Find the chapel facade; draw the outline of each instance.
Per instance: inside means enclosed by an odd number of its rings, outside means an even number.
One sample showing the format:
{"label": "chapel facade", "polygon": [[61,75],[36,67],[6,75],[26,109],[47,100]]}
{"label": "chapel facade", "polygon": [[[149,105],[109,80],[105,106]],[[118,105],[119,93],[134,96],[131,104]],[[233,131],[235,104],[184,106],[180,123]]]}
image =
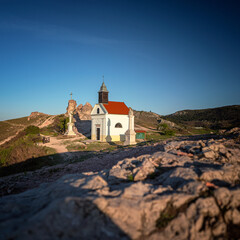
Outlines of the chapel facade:
{"label": "chapel facade", "polygon": [[[108,100],[108,95],[109,93],[106,86],[104,82],[103,82],[101,87],[98,93],[98,102],[93,108],[91,115],[91,139],[94,140],[111,142],[112,141],[125,141],[125,134],[129,127],[129,109],[124,102],[117,102]],[[130,121],[132,122],[131,126],[134,126],[134,117],[132,117]]]}

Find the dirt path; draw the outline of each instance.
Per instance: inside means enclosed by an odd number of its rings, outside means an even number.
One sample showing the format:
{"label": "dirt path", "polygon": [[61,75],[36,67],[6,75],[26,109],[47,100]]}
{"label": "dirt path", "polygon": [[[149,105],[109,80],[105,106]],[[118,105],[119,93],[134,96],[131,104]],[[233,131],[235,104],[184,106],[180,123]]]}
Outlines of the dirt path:
{"label": "dirt path", "polygon": [[[56,153],[60,154],[62,158],[66,161],[70,160],[75,157],[73,152],[69,152],[64,143],[64,141],[70,140],[68,139],[59,139],[55,137],[50,137],[50,142],[48,143],[40,143],[39,146],[44,146],[52,148],[56,150]],[[75,141],[75,138],[74,139]]]}
{"label": "dirt path", "polygon": [[18,133],[23,130],[23,128],[19,130],[13,135],[12,135],[0,142],[0,145],[4,145],[3,144],[9,141],[16,136],[17,136]]}
{"label": "dirt path", "polygon": [[154,129],[141,126],[136,124],[135,126],[135,130],[143,130],[147,132],[151,131],[152,132],[160,132],[158,130]]}
{"label": "dirt path", "polygon": [[10,123],[6,121],[6,123],[12,126],[14,126],[18,127],[18,131],[12,135],[8,137],[1,141],[0,142],[0,146],[9,141],[16,136],[18,136],[16,135],[24,129],[24,125],[20,124]]}
{"label": "dirt path", "polygon": [[80,139],[82,139],[82,137],[79,137],[77,136],[73,138],[60,139],[56,137],[50,137],[50,142],[48,143],[40,143],[39,146],[44,146],[49,147],[55,149],[57,153],[66,153],[71,154],[66,147],[67,144],[64,144],[65,141],[70,141],[68,142],[74,141]]}
{"label": "dirt path", "polygon": [[65,139],[63,140],[64,139],[59,139],[55,137],[50,137],[50,142],[48,143],[40,143],[39,146],[44,146],[49,147],[55,149],[57,153],[64,153],[68,152],[68,151],[65,145],[64,146],[64,141],[66,141]]}
{"label": "dirt path", "polygon": [[55,119],[56,115],[51,115],[53,116],[48,117],[44,122],[38,125],[39,128],[42,128],[48,126],[54,122],[54,117]]}

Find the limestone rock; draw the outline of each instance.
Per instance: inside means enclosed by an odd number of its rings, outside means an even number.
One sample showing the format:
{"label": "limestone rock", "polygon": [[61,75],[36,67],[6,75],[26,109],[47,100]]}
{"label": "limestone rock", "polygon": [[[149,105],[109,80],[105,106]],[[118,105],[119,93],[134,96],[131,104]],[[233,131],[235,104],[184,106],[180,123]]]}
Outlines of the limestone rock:
{"label": "limestone rock", "polygon": [[48,114],[43,113],[36,111],[35,112],[31,112],[31,113],[28,117],[28,121],[31,119],[36,118],[38,116],[48,116]]}
{"label": "limestone rock", "polygon": [[75,100],[72,99],[68,101],[68,106],[66,110],[67,110],[67,113],[65,114],[69,115],[70,112],[74,113],[76,109],[77,104]]}
{"label": "limestone rock", "polygon": [[91,115],[92,108],[91,104],[87,102],[85,105],[80,104],[80,105],[76,107],[76,104],[75,107],[74,118],[76,130],[77,132],[82,134],[86,137],[89,137],[91,133]]}
{"label": "limestone rock", "polygon": [[85,105],[80,104],[76,109],[76,111],[80,120],[91,120],[91,115],[90,115],[93,108],[90,103],[87,102]]}
{"label": "limestone rock", "polygon": [[154,173],[155,169],[155,167],[151,160],[147,159],[144,159],[142,163],[141,167],[136,168],[133,170],[134,178],[135,181],[142,180],[146,179],[150,174]]}
{"label": "limestone rock", "polygon": [[185,183],[191,182],[197,179],[198,177],[198,176],[194,171],[193,169],[187,168],[183,168],[179,167],[175,169],[166,177],[166,179],[162,182],[163,186],[165,186],[169,185],[173,188],[182,187],[180,186],[187,184]]}
{"label": "limestone rock", "polygon": [[[239,187],[240,179],[240,167],[238,157],[238,148],[227,140],[207,140],[195,141],[179,141],[167,142],[165,148],[156,146],[136,147],[126,151],[121,151],[111,154],[96,156],[75,166],[75,172],[79,171],[85,165],[96,163],[106,158],[110,164],[113,160],[116,164],[101,171],[92,170],[82,173],[65,175],[52,183],[45,183],[34,189],[18,194],[0,197],[0,230],[2,239],[152,239],[238,239],[240,235],[240,191]],[[214,157],[201,155],[205,150],[214,152]],[[184,155],[178,155],[179,151],[185,153],[192,152],[195,158]],[[222,158],[227,158],[226,153],[230,153],[227,164],[223,162]],[[6,178],[1,181],[1,186],[6,187]]]}

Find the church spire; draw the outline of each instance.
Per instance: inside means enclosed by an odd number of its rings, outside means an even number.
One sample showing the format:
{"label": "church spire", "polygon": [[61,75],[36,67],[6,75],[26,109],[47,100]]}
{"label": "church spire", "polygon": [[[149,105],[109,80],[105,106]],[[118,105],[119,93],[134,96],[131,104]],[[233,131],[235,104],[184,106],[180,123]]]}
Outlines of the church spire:
{"label": "church spire", "polygon": [[104,82],[103,82],[100,88],[100,91],[98,92],[108,92],[107,88]]}
{"label": "church spire", "polygon": [[103,78],[103,82],[98,93],[99,93],[99,103],[103,103],[107,104],[108,102],[108,93],[109,93],[106,86],[104,82],[104,75]]}

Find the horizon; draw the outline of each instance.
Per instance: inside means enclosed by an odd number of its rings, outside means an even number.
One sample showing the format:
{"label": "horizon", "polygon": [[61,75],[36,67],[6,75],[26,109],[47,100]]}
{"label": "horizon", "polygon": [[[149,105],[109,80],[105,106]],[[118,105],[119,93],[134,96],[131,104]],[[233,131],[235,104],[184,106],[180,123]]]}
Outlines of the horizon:
{"label": "horizon", "polygon": [[[165,116],[173,114],[177,112],[184,111],[202,110],[214,109],[216,108],[206,108],[202,109],[185,109],[179,110],[175,112],[168,114],[164,115],[154,112],[150,110],[150,111],[141,110],[137,109],[133,109],[134,111],[138,111],[151,112],[159,115],[160,116]],[[51,114],[46,113],[37,111],[33,111],[33,112],[37,112],[48,115],[52,116],[57,115],[67,114],[66,113],[65,111],[65,113]],[[30,114],[26,116],[22,116],[15,118],[8,119],[2,120],[0,120],[0,121],[4,121],[13,120],[19,118],[21,118],[28,117],[32,112]],[[236,106],[240,106],[240,105],[224,105],[226,106],[215,107],[218,108],[231,107]],[[84,104],[81,103],[77,105],[77,106],[81,104],[84,106],[86,104],[90,102],[87,102]],[[93,105],[92,107],[94,107]]]}
{"label": "horizon", "polygon": [[2,85],[0,116],[0,121],[29,116],[34,111],[42,112],[51,115],[55,115],[65,113],[71,91],[78,105],[88,102],[93,106],[97,103],[98,93],[104,77],[104,81],[109,92],[109,101],[124,101],[127,106],[139,111],[151,111],[161,115],[166,115],[185,110],[196,110],[236,105],[240,105],[240,43],[240,18],[239,11],[240,3],[236,1],[166,1],[106,1],[66,1],[62,0],[38,1],[24,0],[20,2],[16,0],[11,1],[0,0],[0,77]]}

